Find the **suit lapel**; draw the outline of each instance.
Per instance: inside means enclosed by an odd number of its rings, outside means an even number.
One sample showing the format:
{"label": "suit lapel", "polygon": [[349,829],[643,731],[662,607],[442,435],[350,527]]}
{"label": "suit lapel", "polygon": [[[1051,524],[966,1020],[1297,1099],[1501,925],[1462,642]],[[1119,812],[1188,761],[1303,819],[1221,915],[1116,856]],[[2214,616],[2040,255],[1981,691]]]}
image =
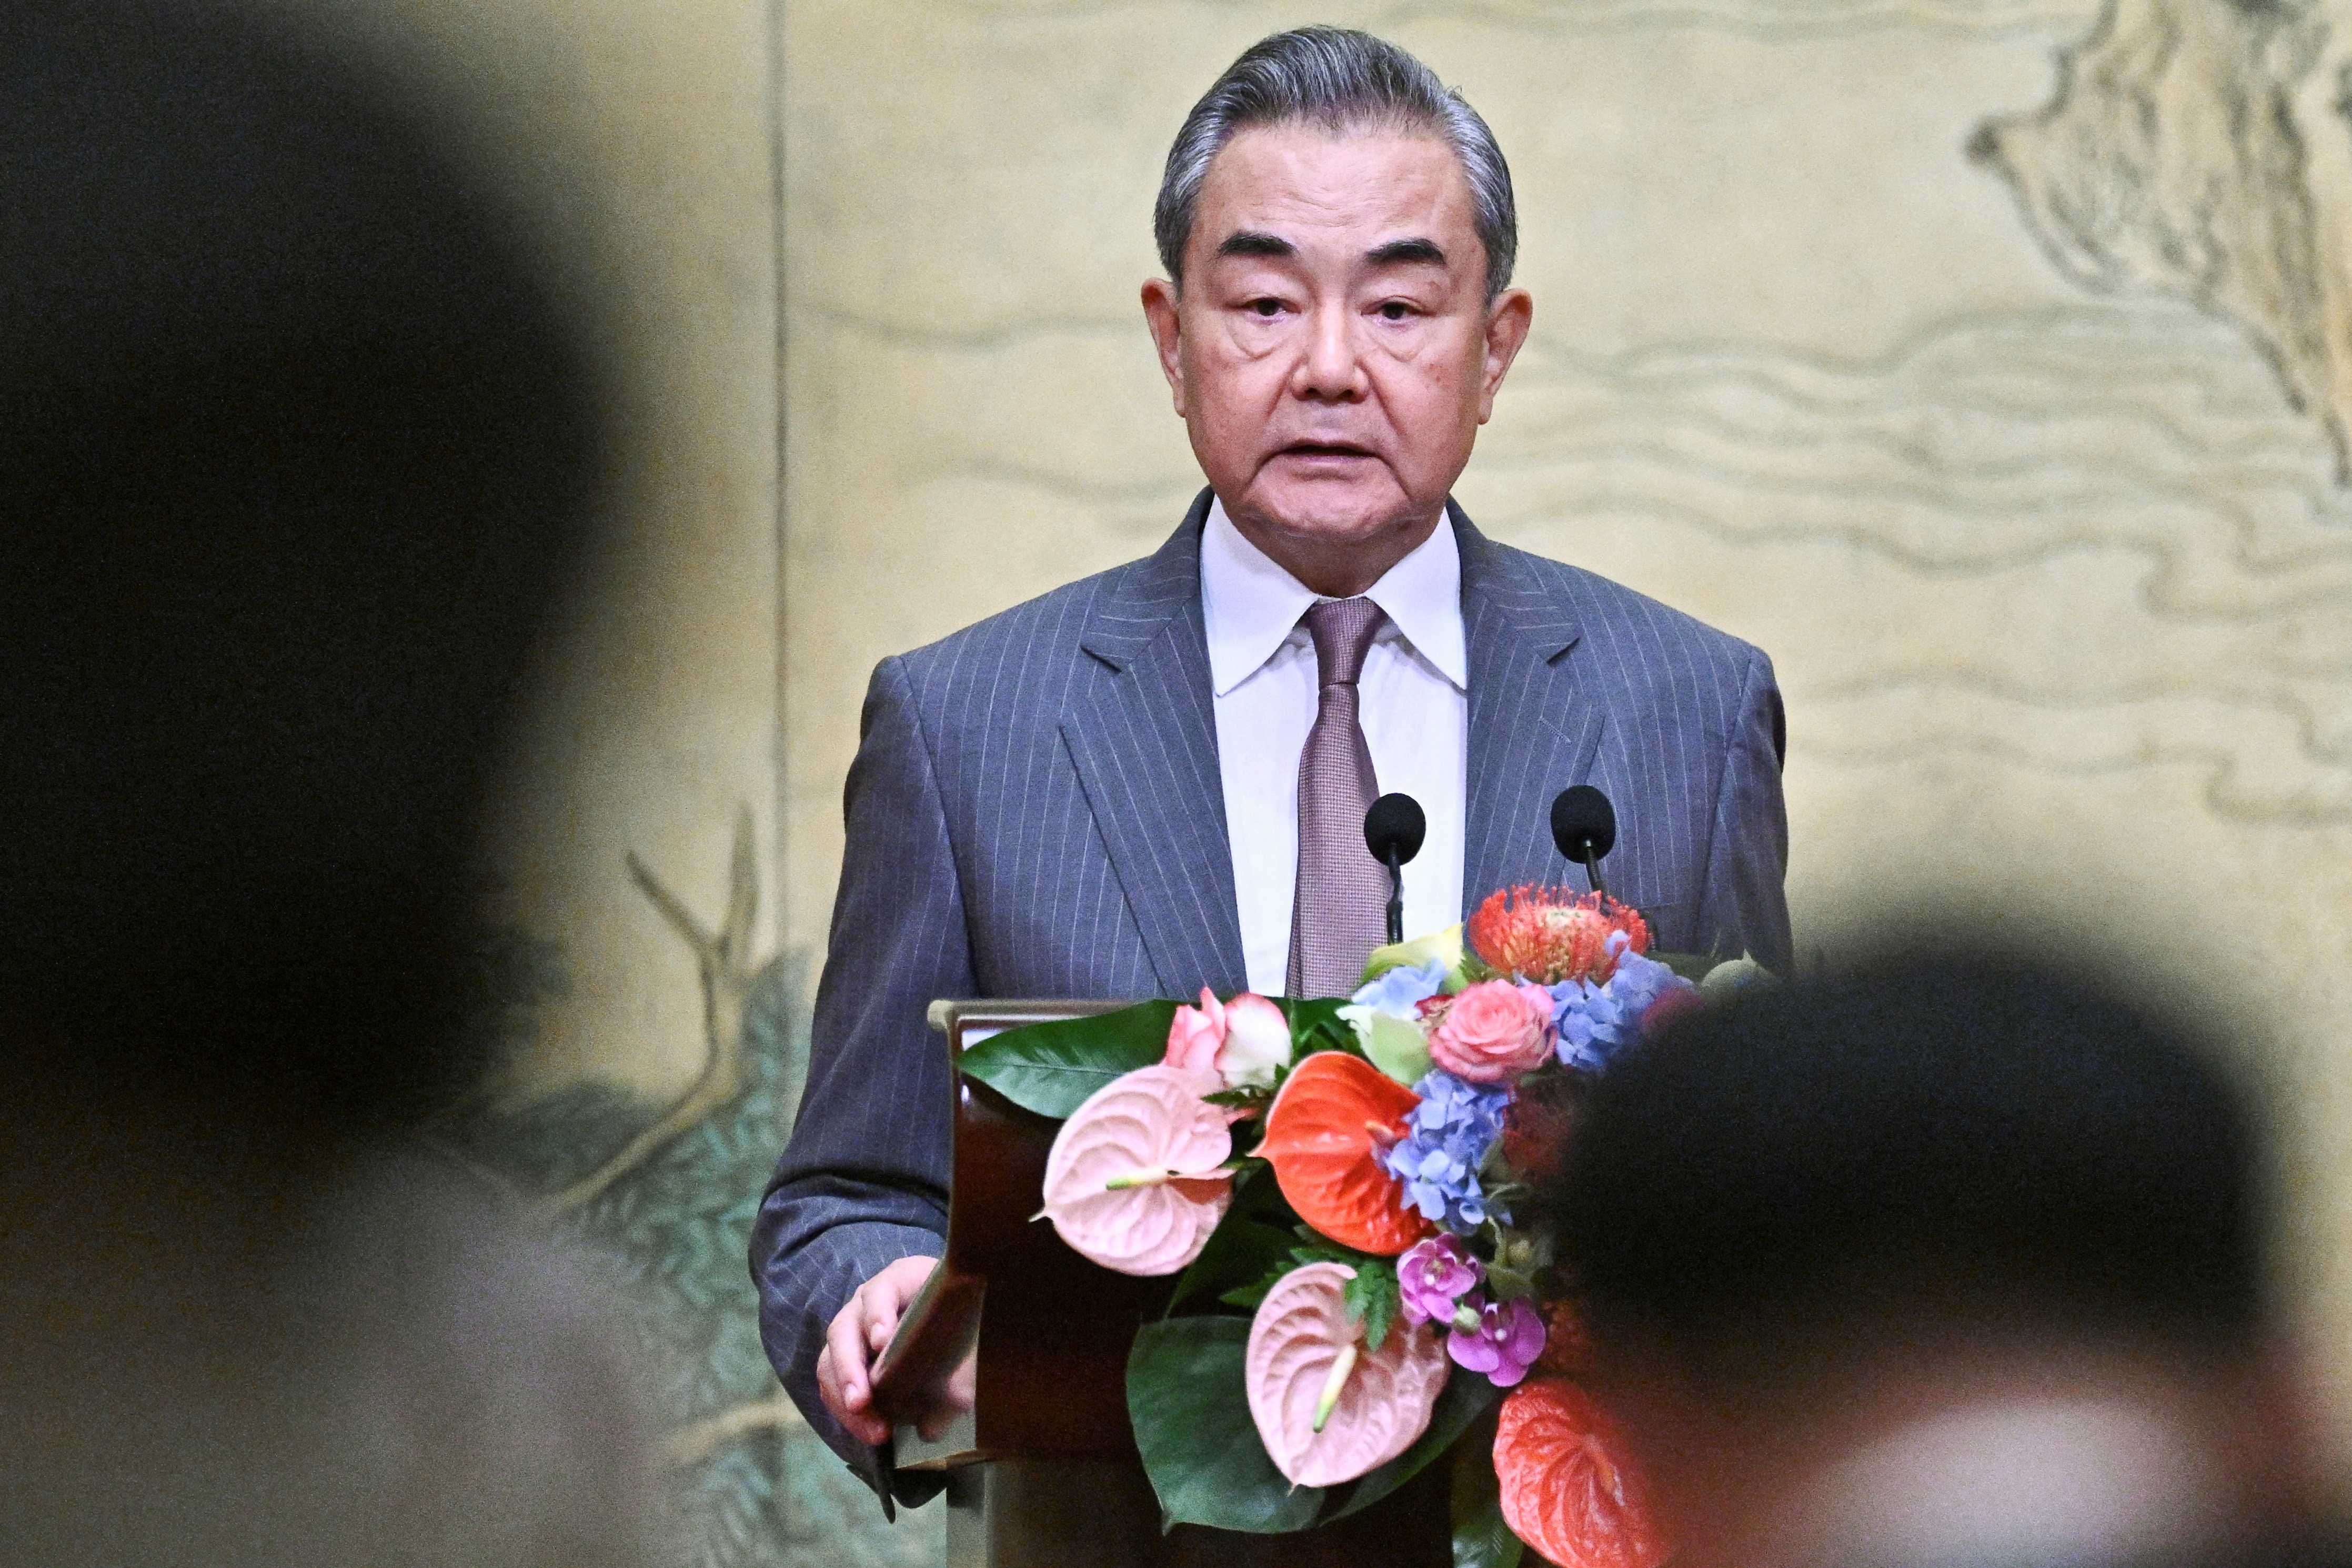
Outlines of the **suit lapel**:
{"label": "suit lapel", "polygon": [[1093,692],[1076,695],[1062,725],[1063,737],[1164,994],[1187,998],[1204,984],[1222,993],[1244,989],[1246,983],[1219,762],[1199,576],[1199,540],[1210,497],[1204,489],[1173,538],[1125,581],[1089,618],[1080,643],[1097,667]]}
{"label": "suit lapel", "polygon": [[1509,551],[1484,538],[1456,507],[1452,510],[1461,553],[1469,691],[1464,908],[1466,915],[1491,892],[1521,881],[1583,883],[1583,876],[1560,858],[1550,839],[1550,802],[1565,786],[1592,780],[1607,727],[1607,714],[1591,694],[1580,689],[1567,656],[1580,636],[1573,611],[1528,579]]}

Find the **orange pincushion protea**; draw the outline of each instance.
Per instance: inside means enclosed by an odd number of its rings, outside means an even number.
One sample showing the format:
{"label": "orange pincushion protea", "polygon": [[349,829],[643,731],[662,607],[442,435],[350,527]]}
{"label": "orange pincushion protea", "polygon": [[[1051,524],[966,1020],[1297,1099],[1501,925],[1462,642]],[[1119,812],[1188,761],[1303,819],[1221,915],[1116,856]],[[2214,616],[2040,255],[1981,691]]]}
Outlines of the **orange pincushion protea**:
{"label": "orange pincushion protea", "polygon": [[1420,1104],[1420,1097],[1358,1058],[1333,1050],[1309,1056],[1290,1072],[1265,1117],[1264,1140],[1254,1153],[1270,1162],[1283,1195],[1305,1223],[1344,1246],[1378,1256],[1396,1256],[1435,1229],[1403,1199],[1402,1184],[1379,1163],[1376,1154],[1405,1134],[1405,1117]]}
{"label": "orange pincushion protea", "polygon": [[1504,1520],[1516,1535],[1559,1568],[1654,1568],[1665,1556],[1664,1545],[1645,1512],[1639,1480],[1627,1467],[1622,1447],[1600,1408],[1581,1388],[1564,1377],[1537,1377],[1514,1389],[1502,1405],[1494,1453]]}
{"label": "orange pincushion protea", "polygon": [[1467,923],[1466,936],[1480,959],[1499,973],[1546,985],[1573,979],[1604,984],[1616,969],[1608,939],[1622,931],[1627,938],[1627,951],[1646,952],[1651,933],[1640,912],[1599,892],[1580,894],[1563,889],[1524,884],[1488,896]]}

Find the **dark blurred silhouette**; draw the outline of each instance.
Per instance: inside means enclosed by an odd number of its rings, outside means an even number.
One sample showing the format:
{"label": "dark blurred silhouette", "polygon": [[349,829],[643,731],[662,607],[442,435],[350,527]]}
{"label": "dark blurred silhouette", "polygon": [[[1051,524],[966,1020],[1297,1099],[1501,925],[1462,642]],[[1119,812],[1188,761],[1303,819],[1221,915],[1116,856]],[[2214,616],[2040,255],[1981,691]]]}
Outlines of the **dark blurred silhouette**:
{"label": "dark blurred silhouette", "polygon": [[1554,1197],[1561,1261],[1582,1289],[1595,1352],[1591,1383],[1617,1416],[1685,1567],[2189,1561],[2305,1529],[2311,1497],[2297,1389],[2273,1331],[2264,1252],[2266,1150],[2249,1104],[2199,1031],[2057,964],[1967,953],[1890,955],[1832,978],[1748,996],[1674,1025],[1600,1082]]}
{"label": "dark blurred silhouette", "polygon": [[577,1268],[515,1235],[466,1187],[398,1154],[400,1136],[476,1077],[466,1026],[471,838],[529,647],[573,564],[600,464],[596,390],[539,272],[395,93],[278,23],[211,5],[117,0],[13,0],[0,16],[0,1557],[43,1563],[621,1563],[635,1559],[638,1486],[628,1370],[606,1342]]}
{"label": "dark blurred silhouette", "polygon": [[0,894],[0,1022],[87,1075],[179,1073],[206,1093],[348,1130],[398,1124],[469,1070],[449,1055],[453,911],[476,804],[528,643],[572,557],[594,473],[593,403],[572,339],[506,234],[381,87],[260,22],[194,4],[18,0],[0,28],[0,479],[9,537],[0,577],[0,789],[7,860]]}

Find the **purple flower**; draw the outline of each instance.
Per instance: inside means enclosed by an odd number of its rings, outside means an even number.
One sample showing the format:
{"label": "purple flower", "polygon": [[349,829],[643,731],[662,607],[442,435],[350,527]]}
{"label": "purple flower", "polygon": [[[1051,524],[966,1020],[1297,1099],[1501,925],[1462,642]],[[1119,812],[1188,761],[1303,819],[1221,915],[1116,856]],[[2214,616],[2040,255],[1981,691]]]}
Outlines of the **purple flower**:
{"label": "purple flower", "polygon": [[1622,933],[1612,933],[1609,940],[1617,965],[1609,982],[1601,986],[1570,979],[1550,988],[1556,1003],[1557,1057],[1563,1066],[1596,1074],[1605,1069],[1619,1052],[1640,1038],[1642,1018],[1652,1004],[1667,992],[1693,989],[1690,982],[1677,975],[1666,965],[1624,949],[1628,939]]}
{"label": "purple flower", "polygon": [[1405,1184],[1405,1200],[1429,1220],[1462,1235],[1475,1231],[1489,1217],[1476,1172],[1500,1131],[1511,1091],[1468,1083],[1442,1070],[1433,1070],[1414,1087],[1423,1102],[1408,1116],[1408,1134],[1379,1157],[1383,1167]]}
{"label": "purple flower", "polygon": [[1466,1369],[1485,1373],[1497,1387],[1508,1387],[1520,1382],[1544,1348],[1547,1334],[1541,1315],[1524,1299],[1476,1307],[1474,1301],[1465,1301],[1456,1312],[1454,1329],[1449,1333],[1447,1348],[1453,1360]]}
{"label": "purple flower", "polygon": [[1403,1314],[1409,1322],[1417,1325],[1433,1321],[1449,1321],[1454,1318],[1457,1300],[1474,1289],[1483,1279],[1483,1268],[1455,1236],[1444,1235],[1416,1244],[1400,1258],[1397,1267]]}

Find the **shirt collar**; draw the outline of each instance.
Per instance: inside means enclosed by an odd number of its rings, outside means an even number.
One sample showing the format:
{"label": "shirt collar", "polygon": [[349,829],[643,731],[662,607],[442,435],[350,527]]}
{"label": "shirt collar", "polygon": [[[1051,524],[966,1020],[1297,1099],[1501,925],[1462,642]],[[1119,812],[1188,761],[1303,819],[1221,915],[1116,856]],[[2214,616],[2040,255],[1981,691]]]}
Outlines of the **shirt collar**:
{"label": "shirt collar", "polygon": [[[1201,564],[1204,623],[1214,694],[1223,698],[1268,660],[1297,628],[1300,618],[1319,597],[1238,532],[1219,500],[1213,500],[1202,538]],[[1366,592],[1402,637],[1458,689],[1466,690],[1466,646],[1461,612],[1459,549],[1450,514],[1422,545],[1404,557]]]}

